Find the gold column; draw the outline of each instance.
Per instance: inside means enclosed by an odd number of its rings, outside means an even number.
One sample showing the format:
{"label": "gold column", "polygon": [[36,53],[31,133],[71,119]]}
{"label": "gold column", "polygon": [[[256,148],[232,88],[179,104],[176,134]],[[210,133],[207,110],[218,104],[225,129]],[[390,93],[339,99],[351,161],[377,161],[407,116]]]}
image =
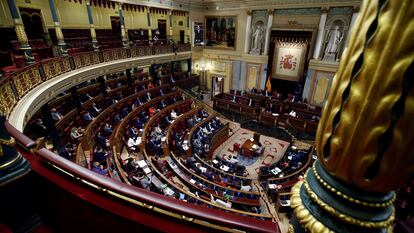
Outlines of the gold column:
{"label": "gold column", "polygon": [[25,58],[25,60],[27,64],[31,64],[35,63],[35,59],[32,53],[32,49],[29,43],[28,39],[23,23],[20,18],[18,19],[14,19],[14,25],[17,39],[20,45],[20,50],[22,51]]}
{"label": "gold column", "polygon": [[122,43],[124,48],[128,48],[129,46],[128,38],[127,37],[125,25],[123,13],[122,7],[122,3],[118,3],[118,9],[120,18],[121,26],[121,31]]}
{"label": "gold column", "polygon": [[[355,23],[348,46],[344,52],[319,124],[316,140],[316,146],[319,159],[307,173],[307,178],[293,187],[291,202],[298,223],[311,232],[345,231],[331,227],[334,225],[328,218],[317,217],[316,207],[336,221],[336,225],[349,226],[353,229],[366,229],[357,232],[391,232],[394,210],[391,204],[395,197],[393,192],[414,176],[414,151],[411,146],[414,141],[414,29],[414,2],[410,0],[390,0],[386,1],[372,0],[363,2],[359,18]],[[324,201],[324,194],[337,198],[339,201],[354,207],[353,215],[346,214],[337,208],[341,205]],[[346,190],[355,195],[345,193]]]}

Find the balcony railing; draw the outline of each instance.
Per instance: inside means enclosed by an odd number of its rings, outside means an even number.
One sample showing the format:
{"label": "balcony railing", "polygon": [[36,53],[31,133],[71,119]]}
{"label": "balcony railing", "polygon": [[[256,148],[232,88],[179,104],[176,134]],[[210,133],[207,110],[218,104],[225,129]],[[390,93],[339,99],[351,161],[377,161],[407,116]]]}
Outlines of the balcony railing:
{"label": "balcony railing", "polygon": [[[12,73],[8,74],[0,80],[0,112],[7,116],[11,113],[12,109],[23,96],[35,87],[47,80],[51,79],[69,71],[105,62],[130,58],[173,53],[173,46],[169,45],[155,45],[153,46],[142,46],[132,47],[128,49],[121,48],[107,49],[97,52],[87,52],[76,54],[69,56],[65,56],[42,60],[41,62],[19,69]],[[178,52],[182,52],[191,51],[191,46],[184,44],[178,46]]]}

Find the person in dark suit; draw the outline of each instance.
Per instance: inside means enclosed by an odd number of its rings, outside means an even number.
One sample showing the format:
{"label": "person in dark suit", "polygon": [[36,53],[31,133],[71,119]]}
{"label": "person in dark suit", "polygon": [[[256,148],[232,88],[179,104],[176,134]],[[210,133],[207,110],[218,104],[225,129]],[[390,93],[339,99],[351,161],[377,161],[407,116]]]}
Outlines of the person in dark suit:
{"label": "person in dark suit", "polygon": [[88,123],[94,120],[94,116],[93,118],[90,113],[87,111],[83,114],[83,120]]}
{"label": "person in dark suit", "polygon": [[101,132],[98,132],[96,136],[96,138],[97,144],[101,146],[101,147],[105,147],[109,146],[109,144],[108,139],[107,139],[103,136],[102,136]]}

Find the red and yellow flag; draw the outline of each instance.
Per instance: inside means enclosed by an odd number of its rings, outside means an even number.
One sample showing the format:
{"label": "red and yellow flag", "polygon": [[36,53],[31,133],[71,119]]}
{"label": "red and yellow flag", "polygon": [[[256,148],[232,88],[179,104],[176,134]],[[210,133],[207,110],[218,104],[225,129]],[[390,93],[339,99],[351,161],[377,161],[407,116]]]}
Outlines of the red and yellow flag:
{"label": "red and yellow flag", "polygon": [[269,75],[266,82],[266,90],[269,92],[271,92],[271,76]]}

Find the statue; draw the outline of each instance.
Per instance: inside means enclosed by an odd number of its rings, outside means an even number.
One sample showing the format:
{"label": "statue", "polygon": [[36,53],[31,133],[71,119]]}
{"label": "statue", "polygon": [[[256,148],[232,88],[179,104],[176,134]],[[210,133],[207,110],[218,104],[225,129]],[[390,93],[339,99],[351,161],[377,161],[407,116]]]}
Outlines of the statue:
{"label": "statue", "polygon": [[252,49],[250,53],[251,54],[260,54],[262,45],[263,33],[262,24],[261,26],[260,22],[259,22],[256,27],[256,29],[252,35],[253,40],[253,44]]}
{"label": "statue", "polygon": [[325,49],[324,56],[323,60],[330,61],[336,61],[338,58],[338,52],[339,52],[344,35],[344,33],[339,30],[339,26],[335,25],[333,30],[331,29],[328,34],[326,42],[327,44]]}

